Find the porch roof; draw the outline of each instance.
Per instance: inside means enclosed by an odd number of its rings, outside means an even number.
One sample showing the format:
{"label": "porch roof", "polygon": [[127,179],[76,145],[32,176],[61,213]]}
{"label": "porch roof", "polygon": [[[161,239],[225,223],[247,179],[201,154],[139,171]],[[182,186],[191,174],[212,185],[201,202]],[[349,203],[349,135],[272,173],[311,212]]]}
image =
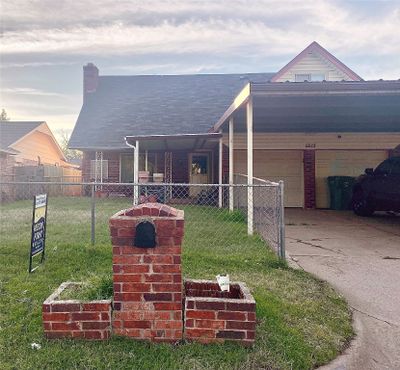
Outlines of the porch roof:
{"label": "porch roof", "polygon": [[223,135],[219,133],[207,133],[203,134],[185,134],[163,135],[150,135],[128,136],[125,137],[125,141],[128,145],[135,146],[137,141],[139,142],[140,150],[161,151],[193,150],[206,149],[213,149],[217,145],[219,140]]}
{"label": "porch roof", "polygon": [[359,81],[355,82],[323,82],[281,83],[248,83],[210,131],[228,131],[227,123],[232,116],[235,132],[246,132],[246,104],[251,98],[253,106],[253,122],[254,132],[400,132],[400,81]]}

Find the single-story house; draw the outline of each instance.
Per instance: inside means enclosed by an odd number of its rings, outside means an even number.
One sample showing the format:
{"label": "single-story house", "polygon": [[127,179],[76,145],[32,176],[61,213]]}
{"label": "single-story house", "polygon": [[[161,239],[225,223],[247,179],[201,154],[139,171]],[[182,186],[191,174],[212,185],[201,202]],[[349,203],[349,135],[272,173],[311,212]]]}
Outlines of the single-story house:
{"label": "single-story house", "polygon": [[72,166],[67,161],[63,152],[46,122],[42,121],[0,121],[0,150],[11,153],[16,165],[51,165],[65,167]]}
{"label": "single-story house", "polygon": [[[27,169],[28,167],[33,170],[40,167],[42,171],[41,172],[49,177],[53,173],[63,173],[68,174],[72,173],[80,176],[80,171],[77,170],[78,166],[69,163],[66,158],[56,139],[45,121],[0,121],[0,177],[2,181],[10,181],[26,179],[26,177],[16,176],[23,173],[23,168]],[[30,171],[32,175],[36,171]]]}
{"label": "single-story house", "polygon": [[91,63],[84,66],[83,91],[83,105],[69,143],[70,148],[83,150],[82,176],[86,182],[95,179],[105,182],[135,182],[139,179],[136,169],[164,174],[164,181],[171,183],[233,183],[233,173],[247,174],[249,183],[256,177],[274,181],[283,180],[285,184],[285,205],[289,207],[328,208],[328,190],[326,178],[333,175],[359,175],[368,167],[373,167],[389,156],[400,141],[400,81],[366,81],[314,41],[277,73],[173,75],[121,76],[101,76],[97,67]]}

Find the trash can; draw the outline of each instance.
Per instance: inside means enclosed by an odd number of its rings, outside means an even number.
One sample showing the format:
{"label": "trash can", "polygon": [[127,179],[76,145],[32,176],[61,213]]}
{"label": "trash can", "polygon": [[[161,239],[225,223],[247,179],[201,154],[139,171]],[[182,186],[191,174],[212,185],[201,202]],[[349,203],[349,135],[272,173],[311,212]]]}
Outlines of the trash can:
{"label": "trash can", "polygon": [[340,176],[338,180],[338,184],[341,191],[341,208],[339,208],[343,210],[347,210],[351,209],[352,191],[354,184],[356,180],[354,177],[346,176]]}
{"label": "trash can", "polygon": [[355,178],[348,176],[331,176],[327,178],[330,195],[330,209],[335,210],[347,210],[351,208],[352,189],[355,182]]}

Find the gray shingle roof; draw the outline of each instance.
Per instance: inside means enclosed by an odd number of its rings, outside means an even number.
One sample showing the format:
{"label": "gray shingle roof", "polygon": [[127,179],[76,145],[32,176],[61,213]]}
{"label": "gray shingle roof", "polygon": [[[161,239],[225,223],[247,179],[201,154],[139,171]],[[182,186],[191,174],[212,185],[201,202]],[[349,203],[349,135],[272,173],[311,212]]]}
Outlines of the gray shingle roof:
{"label": "gray shingle roof", "polygon": [[4,150],[6,149],[15,142],[30,132],[43,123],[43,121],[0,121],[0,148]]}
{"label": "gray shingle roof", "polygon": [[[254,131],[259,132],[400,132],[400,81],[359,81],[356,82],[274,83],[258,84],[251,84],[254,114]],[[240,108],[235,115],[235,131],[246,131],[245,116],[245,108]],[[229,130],[225,120],[224,131]]]}
{"label": "gray shingle roof", "polygon": [[77,149],[92,148],[125,148],[124,137],[131,135],[149,135],[172,134],[206,133],[221,116],[245,84],[250,81],[261,82],[266,82],[275,74],[264,73],[262,74],[220,74],[149,76],[100,76],[99,85],[96,92],[88,94],[70,139],[69,146]]}

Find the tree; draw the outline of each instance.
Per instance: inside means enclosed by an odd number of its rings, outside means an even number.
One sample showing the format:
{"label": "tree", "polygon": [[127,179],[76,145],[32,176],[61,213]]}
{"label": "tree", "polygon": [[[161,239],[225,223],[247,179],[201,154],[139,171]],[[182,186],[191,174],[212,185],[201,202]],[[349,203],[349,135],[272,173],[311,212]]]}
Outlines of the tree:
{"label": "tree", "polygon": [[8,117],[6,110],[3,108],[0,114],[0,121],[9,121],[10,119],[10,117]]}
{"label": "tree", "polygon": [[68,161],[69,161],[82,158],[82,154],[80,151],[71,149],[68,148],[68,144],[70,136],[70,134],[68,131],[61,129],[63,130],[59,130],[60,142],[60,146],[64,154]]}

